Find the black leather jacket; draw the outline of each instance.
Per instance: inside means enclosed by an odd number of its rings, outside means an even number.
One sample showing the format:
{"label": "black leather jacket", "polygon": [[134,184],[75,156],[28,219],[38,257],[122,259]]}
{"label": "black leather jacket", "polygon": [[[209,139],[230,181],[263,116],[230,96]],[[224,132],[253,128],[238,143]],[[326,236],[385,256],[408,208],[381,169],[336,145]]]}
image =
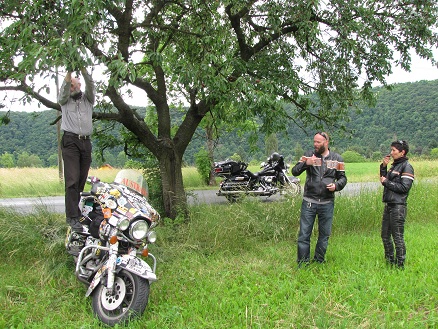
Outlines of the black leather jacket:
{"label": "black leather jacket", "polygon": [[391,204],[406,204],[409,191],[413,183],[414,179],[414,170],[412,166],[408,161],[408,158],[405,157],[395,160],[388,171],[386,166],[380,165],[380,175],[386,177],[386,181],[381,184],[384,186],[383,196],[382,200],[386,203]]}
{"label": "black leather jacket", "polygon": [[326,186],[331,183],[335,183],[336,191],[339,191],[343,189],[347,183],[347,178],[345,174],[345,166],[342,158],[338,153],[330,152],[328,156],[324,158],[320,156],[322,164],[319,167],[314,165],[310,166],[306,164],[306,158],[313,156],[313,151],[308,151],[292,169],[292,174],[295,176],[299,176],[302,172],[306,171],[306,179],[303,197],[322,202],[326,201],[330,201],[334,199],[335,193],[328,190]]}

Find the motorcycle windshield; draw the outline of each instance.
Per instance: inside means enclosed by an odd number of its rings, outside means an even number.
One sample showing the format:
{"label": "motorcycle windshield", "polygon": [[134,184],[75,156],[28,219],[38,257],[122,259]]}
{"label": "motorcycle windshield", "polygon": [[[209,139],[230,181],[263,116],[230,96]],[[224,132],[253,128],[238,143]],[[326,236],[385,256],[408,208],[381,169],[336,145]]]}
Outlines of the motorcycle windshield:
{"label": "motorcycle windshield", "polygon": [[148,200],[148,186],[146,181],[143,176],[139,171],[132,169],[124,169],[119,171],[114,180],[114,182],[127,187],[135,191],[143,196]]}

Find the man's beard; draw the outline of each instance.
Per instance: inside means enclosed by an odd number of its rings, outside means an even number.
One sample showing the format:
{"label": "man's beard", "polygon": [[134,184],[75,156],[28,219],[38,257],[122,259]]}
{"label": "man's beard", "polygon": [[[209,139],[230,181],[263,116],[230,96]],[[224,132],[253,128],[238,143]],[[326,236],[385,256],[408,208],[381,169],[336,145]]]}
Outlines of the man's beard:
{"label": "man's beard", "polygon": [[326,149],[324,145],[322,145],[318,148],[315,147],[314,152],[320,155],[322,155],[326,150]]}
{"label": "man's beard", "polygon": [[71,97],[75,100],[76,100],[80,99],[82,95],[82,91],[80,90],[76,90],[72,92],[71,93]]}

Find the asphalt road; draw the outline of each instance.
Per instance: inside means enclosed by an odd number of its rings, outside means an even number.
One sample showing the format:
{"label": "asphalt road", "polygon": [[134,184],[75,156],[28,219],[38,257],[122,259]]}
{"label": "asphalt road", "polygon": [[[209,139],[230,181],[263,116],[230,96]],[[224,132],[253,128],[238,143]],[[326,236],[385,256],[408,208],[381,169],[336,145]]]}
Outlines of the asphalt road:
{"label": "asphalt road", "polygon": [[[64,213],[65,211],[64,196],[56,196],[57,197],[22,198],[0,199],[0,207],[10,209],[16,212],[26,214],[38,212],[40,210],[57,213]],[[197,204],[227,204],[228,202],[225,197],[216,195],[217,190],[196,190],[188,193],[188,203],[192,205]],[[356,195],[364,191],[377,190],[380,185],[378,182],[372,182],[368,183],[348,183],[342,192],[336,192],[339,197]],[[277,195],[269,197],[257,197],[262,202],[274,202],[279,200],[283,196]]]}

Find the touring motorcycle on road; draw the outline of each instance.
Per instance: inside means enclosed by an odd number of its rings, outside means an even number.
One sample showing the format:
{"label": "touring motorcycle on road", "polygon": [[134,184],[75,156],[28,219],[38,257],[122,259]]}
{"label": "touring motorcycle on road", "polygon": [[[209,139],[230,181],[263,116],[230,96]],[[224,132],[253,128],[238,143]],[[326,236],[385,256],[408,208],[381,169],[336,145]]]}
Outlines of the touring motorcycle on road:
{"label": "touring motorcycle on road", "polygon": [[275,151],[266,161],[261,164],[261,171],[254,173],[247,169],[248,165],[244,162],[239,162],[228,159],[224,161],[214,163],[214,174],[225,179],[220,184],[219,192],[215,193],[219,196],[225,196],[228,201],[233,202],[245,195],[254,196],[271,196],[277,193],[291,196],[295,196],[301,193],[300,179],[289,175],[288,177],[288,167],[284,161],[284,157]]}
{"label": "touring motorcycle on road", "polygon": [[[94,177],[89,178],[92,187],[90,193],[82,193],[80,205],[83,216],[80,221],[83,226],[83,232],[73,232],[68,228],[65,246],[68,252],[74,256],[76,263],[75,273],[78,279],[88,287],[86,296],[92,296],[92,307],[95,314],[103,323],[113,326],[119,323],[127,323],[131,318],[142,315],[148,302],[150,284],[158,279],[155,274],[156,266],[156,259],[148,250],[148,244],[155,242],[157,237],[153,228],[158,224],[160,217],[158,213],[147,201],[148,191],[146,182],[141,174],[134,170],[122,170],[117,175],[113,183],[105,183]],[[151,261],[152,267],[139,256],[148,257]]]}

